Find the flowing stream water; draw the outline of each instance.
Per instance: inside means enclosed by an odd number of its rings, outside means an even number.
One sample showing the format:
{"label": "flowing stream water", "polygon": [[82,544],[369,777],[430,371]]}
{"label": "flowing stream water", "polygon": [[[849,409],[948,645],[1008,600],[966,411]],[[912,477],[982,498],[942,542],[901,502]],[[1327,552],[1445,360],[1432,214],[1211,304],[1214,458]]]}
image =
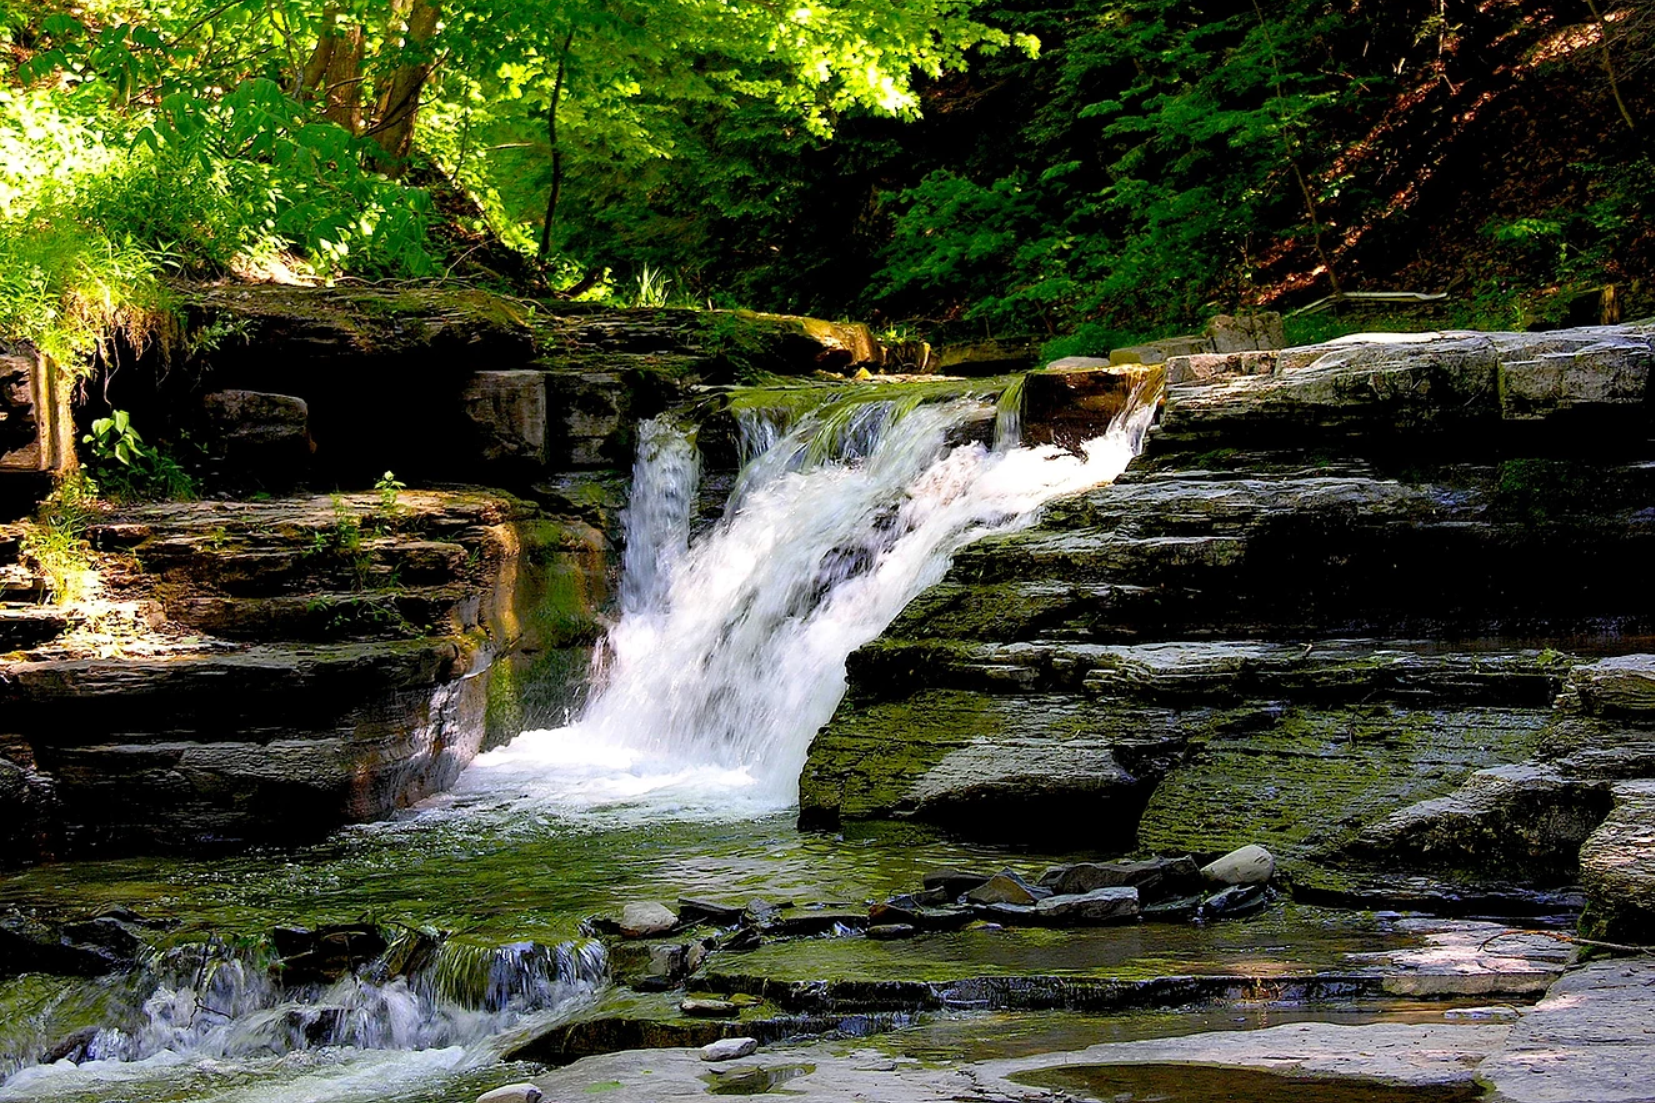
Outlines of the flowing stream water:
{"label": "flowing stream water", "polygon": [[[847,655],[876,636],[974,540],[1031,523],[1043,502],[1113,480],[1139,450],[1155,404],[1144,394],[1080,454],[1018,446],[1015,399],[996,412],[969,398],[917,405],[878,400],[795,418],[749,411],[740,420],[743,467],[720,520],[692,536],[701,470],[692,428],[661,417],[641,426],[626,533],[619,617],[594,662],[595,689],[583,716],[563,729],[531,731],[473,762],[456,787],[402,822],[352,829],[315,851],[210,862],[160,859],[45,867],[18,878],[6,891],[13,903],[67,888],[85,905],[150,901],[180,917],[138,973],[91,982],[29,976],[0,984],[0,1099],[439,1100],[498,1081],[507,1039],[588,1006],[607,985],[603,947],[580,936],[578,918],[635,896],[709,888],[863,894],[899,888],[920,864],[971,853],[944,843],[891,857],[794,833],[786,818],[810,741],[843,696]],[[331,983],[283,985],[272,979],[271,925],[363,916],[403,926],[371,966]],[[41,1059],[75,1025],[79,1061]],[[987,417],[997,422],[995,447],[966,438]]]}

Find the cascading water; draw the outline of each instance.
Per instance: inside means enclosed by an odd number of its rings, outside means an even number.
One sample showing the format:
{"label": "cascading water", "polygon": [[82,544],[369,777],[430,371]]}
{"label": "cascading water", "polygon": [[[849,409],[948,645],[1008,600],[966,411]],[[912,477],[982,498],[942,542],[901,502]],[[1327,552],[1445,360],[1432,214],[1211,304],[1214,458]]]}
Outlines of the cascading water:
{"label": "cascading water", "polygon": [[[506,838],[589,832],[606,841],[669,819],[726,819],[790,806],[810,740],[841,700],[849,652],[876,637],[918,593],[941,578],[955,553],[972,540],[1029,524],[1045,501],[1113,480],[1138,451],[1154,411],[1153,395],[1142,394],[1079,456],[1051,447],[1020,447],[1019,396],[1009,393],[995,410],[970,399],[839,401],[799,418],[748,411],[738,423],[744,465],[720,521],[691,539],[701,469],[691,433],[664,417],[642,425],[626,530],[620,617],[600,651],[594,696],[581,719],[563,729],[529,732],[471,765],[454,794],[430,802],[411,822],[373,829],[385,847],[417,847],[443,830],[490,853]],[[414,955],[395,939],[379,959],[327,983],[284,983],[268,944],[191,943],[159,952],[137,974],[98,981],[45,981],[37,997],[0,985],[9,1008],[31,1007],[23,1021],[0,1024],[0,1100],[211,1099],[219,1103],[458,1099],[466,1077],[496,1069],[506,1033],[580,1011],[607,982],[602,947],[586,941],[470,946],[448,940]],[[67,1023],[89,1023],[74,1060],[42,1061],[63,1039]],[[993,449],[977,440],[989,418],[996,422]]]}
{"label": "cascading water", "polygon": [[[371,1062],[382,1088],[390,1079],[457,1073],[498,1060],[497,1038],[522,1022],[547,1020],[572,1011],[604,982],[608,964],[601,943],[584,941],[548,946],[528,942],[492,948],[433,942],[418,932],[404,932],[378,959],[329,982],[283,984],[280,961],[267,944],[233,945],[214,939],[159,949],[137,973],[103,982],[96,996],[101,1026],[82,1032],[72,1043],[77,1063],[61,1060],[37,1063],[37,1055],[63,1039],[20,1020],[0,1030],[0,1100],[62,1098],[107,1091],[111,1083],[142,1084],[161,1072],[203,1068],[214,1077],[258,1072],[264,1079],[257,1096],[265,1100],[290,1098],[274,1081],[297,1076],[298,1099],[318,1089],[317,1065],[337,1064],[339,1053],[397,1053],[396,1063]],[[56,1001],[86,994],[69,984],[60,993],[44,996],[32,1017],[49,1026]],[[335,1083],[329,1093],[349,1099],[350,1086]],[[411,1066],[401,1060],[409,1050],[426,1055]],[[334,1069],[349,1081],[351,1069]]]}
{"label": "cascading water", "polygon": [[986,416],[981,403],[961,399],[905,410],[892,401],[833,407],[788,426],[749,413],[742,425],[742,444],[752,452],[721,521],[691,544],[687,536],[698,468],[687,436],[659,418],[641,432],[633,505],[627,517],[627,568],[647,575],[623,584],[623,615],[607,637],[600,685],[581,720],[564,729],[531,732],[472,764],[460,789],[566,808],[622,803],[726,814],[790,805],[811,737],[831,716],[845,689],[845,660],[853,650],[876,637],[916,595],[942,577],[956,551],[973,540],[1030,523],[1044,502],[1113,480],[1140,449],[1155,405],[1142,394],[1079,457],[1053,447],[1016,447],[1016,400],[999,409],[999,446],[955,442],[964,427]]}

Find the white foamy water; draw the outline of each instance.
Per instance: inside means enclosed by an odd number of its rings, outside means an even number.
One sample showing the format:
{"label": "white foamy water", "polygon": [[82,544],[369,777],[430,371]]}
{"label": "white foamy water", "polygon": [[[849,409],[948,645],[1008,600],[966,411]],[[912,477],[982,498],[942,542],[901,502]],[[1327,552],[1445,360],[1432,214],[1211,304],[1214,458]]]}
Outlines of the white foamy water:
{"label": "white foamy water", "polygon": [[283,985],[268,947],[240,947],[213,940],[160,950],[133,976],[106,978],[105,1020],[85,1042],[79,1061],[34,1062],[34,1054],[61,1039],[51,1036],[11,1038],[23,1052],[1,1055],[0,1103],[52,1100],[199,1101],[281,1103],[348,1103],[416,1095],[440,1081],[498,1064],[507,1031],[555,1022],[581,1009],[606,981],[608,962],[600,944],[586,941],[550,946],[524,942],[497,947],[441,946],[407,974],[389,976],[393,963],[407,955],[394,943],[382,958],[325,983]]}
{"label": "white foamy water", "polygon": [[[658,419],[641,431],[625,565],[645,575],[623,581],[623,614],[602,648],[598,688],[581,720],[565,728],[526,732],[508,746],[478,758],[461,779],[457,799],[521,801],[573,812],[606,806],[651,815],[737,815],[787,807],[796,801],[798,777],[811,740],[843,697],[847,655],[879,635],[915,596],[942,578],[957,550],[976,539],[1032,524],[1042,503],[1112,481],[1140,450],[1155,404],[1137,401],[1078,456],[1057,448],[950,444],[950,436],[985,412],[971,400],[921,406],[898,419],[891,404],[872,403],[835,423],[808,416],[786,431],[762,420],[743,424],[743,440],[756,453],[740,476],[723,519],[692,542],[688,537],[698,468],[687,435]],[[1017,421],[1001,410],[1002,434]]]}

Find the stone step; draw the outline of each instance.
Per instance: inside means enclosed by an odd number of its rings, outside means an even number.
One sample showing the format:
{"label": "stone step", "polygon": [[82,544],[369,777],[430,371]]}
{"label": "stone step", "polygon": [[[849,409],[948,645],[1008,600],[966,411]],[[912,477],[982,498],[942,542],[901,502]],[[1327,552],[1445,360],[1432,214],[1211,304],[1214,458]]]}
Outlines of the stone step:
{"label": "stone step", "polygon": [[45,600],[50,595],[50,584],[47,579],[18,563],[0,566],[0,603],[37,603]]}
{"label": "stone step", "polygon": [[904,696],[925,688],[969,690],[991,688],[1010,693],[1077,691],[1101,700],[1189,707],[1253,701],[1286,701],[1334,705],[1384,701],[1423,705],[1481,704],[1544,709],[1558,696],[1574,659],[1555,650],[1454,650],[1435,645],[1355,640],[1312,641],[1292,644],[1249,641],[1184,641],[1135,645],[1095,644],[1042,639],[1008,644],[957,641],[881,639],[855,652],[847,662],[856,702]]}
{"label": "stone step", "polygon": [[253,641],[278,639],[302,642],[374,638],[393,638],[459,632],[478,620],[478,598],[475,591],[461,585],[373,590],[329,590],[293,595],[239,597],[197,594],[186,589],[164,601],[168,618],[177,624],[223,639]]}
{"label": "stone step", "polygon": [[17,562],[21,554],[21,546],[25,530],[23,525],[6,525],[0,524],[0,566],[6,566]]}
{"label": "stone step", "polygon": [[63,633],[70,625],[71,617],[61,609],[53,606],[0,604],[0,652],[25,651],[46,643]]}

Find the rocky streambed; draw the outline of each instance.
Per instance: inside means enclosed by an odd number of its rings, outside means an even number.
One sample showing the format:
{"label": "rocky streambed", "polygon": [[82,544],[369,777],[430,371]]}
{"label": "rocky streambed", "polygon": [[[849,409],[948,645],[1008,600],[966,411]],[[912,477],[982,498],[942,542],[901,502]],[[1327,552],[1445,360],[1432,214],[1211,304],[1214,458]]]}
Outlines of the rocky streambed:
{"label": "rocky streambed", "polygon": [[[36,604],[17,528],[0,530],[9,601],[0,612],[0,832],[10,873],[0,887],[0,1099],[466,1099],[516,1081],[499,1099],[794,1093],[825,1099],[1207,1098],[1222,1067],[1225,1091],[1347,1099],[1649,1099],[1648,959],[1578,960],[1578,953],[1655,942],[1655,631],[1648,327],[1352,341],[1327,346],[1064,363],[1022,379],[849,380],[885,355],[858,328],[665,312],[526,316],[521,305],[463,296],[206,291],[195,302],[204,318],[242,317],[240,341],[129,403],[201,427],[235,494],[105,512],[87,527],[104,589],[76,610]],[[797,821],[751,762],[723,754],[752,735],[717,709],[777,732],[826,703],[826,726],[800,720]],[[1143,452],[1111,486],[1066,493],[1082,442],[1134,409],[1155,418]],[[290,461],[323,482],[387,454],[419,489],[333,493],[272,482]],[[807,555],[717,520],[728,500],[814,525]],[[673,611],[709,610],[705,655],[648,649]],[[581,727],[593,652],[609,687],[645,687]],[[846,649],[845,684],[788,697],[792,653],[831,674]],[[936,572],[881,578],[937,517],[952,527],[928,544]],[[724,734],[674,759],[657,746],[683,713]],[[887,627],[842,614],[879,585],[898,596]],[[1057,497],[972,495],[1012,471]],[[766,503],[761,476],[802,492],[813,475],[830,496]],[[710,587],[693,605],[649,580],[694,576]],[[688,710],[661,707],[684,677],[706,689]],[[352,419],[396,377],[384,421]],[[421,410],[450,454],[405,431]],[[785,581],[774,594],[716,587],[743,578]],[[1008,446],[1017,423],[1046,453]]]}

